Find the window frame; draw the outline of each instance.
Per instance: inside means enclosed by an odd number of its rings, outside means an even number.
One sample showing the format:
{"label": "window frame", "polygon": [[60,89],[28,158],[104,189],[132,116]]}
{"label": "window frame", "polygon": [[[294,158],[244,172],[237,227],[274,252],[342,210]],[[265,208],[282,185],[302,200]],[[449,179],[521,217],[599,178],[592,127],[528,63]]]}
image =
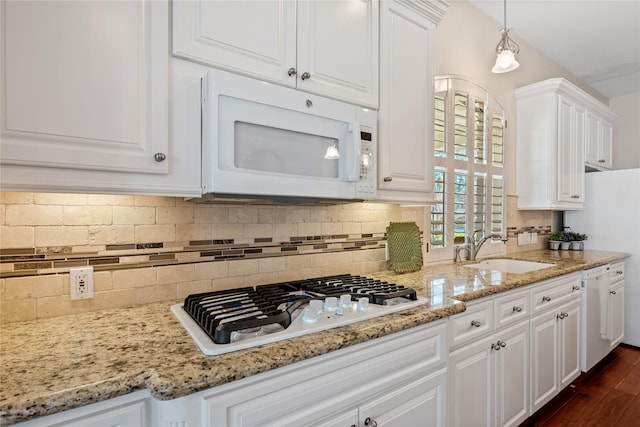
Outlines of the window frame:
{"label": "window frame", "polygon": [[[505,163],[506,137],[505,111],[501,104],[482,87],[464,78],[455,76],[436,76],[434,80],[435,84],[434,98],[444,97],[444,130],[441,123],[434,123],[434,196],[437,202],[428,212],[425,230],[429,233],[425,238],[429,243],[425,261],[430,262],[452,260],[454,255],[454,246],[463,244],[464,236],[473,234],[473,228],[477,223],[475,217],[475,188],[477,177],[484,177],[483,216],[484,229],[486,233],[495,232],[506,234],[506,173],[507,167]],[[466,174],[466,191],[465,230],[455,243],[454,230],[455,220],[453,193],[454,173]],[[455,121],[450,119],[455,116],[455,96],[460,93],[467,94],[466,111],[466,160],[458,159],[454,152],[456,146]],[[442,209],[443,247],[432,247],[432,225],[439,224],[432,221],[437,208]],[[476,141],[479,141],[476,124],[476,112],[482,116],[482,125],[484,160],[483,164],[476,163]],[[499,240],[490,240],[483,245],[482,256],[505,253],[505,245]],[[497,179],[501,185],[498,208],[500,212],[498,218],[493,214],[494,204],[494,185]],[[501,139],[501,165],[494,164],[494,137]],[[441,184],[437,182],[437,171],[444,171],[444,193],[440,195]],[[494,121],[498,117],[502,125],[498,134]],[[438,149],[442,147],[444,143],[444,157],[438,156]],[[498,220],[499,225],[499,232],[492,221]],[[434,109],[440,104],[436,98]],[[440,111],[435,111],[436,121]],[[458,139],[458,154],[461,146]]]}

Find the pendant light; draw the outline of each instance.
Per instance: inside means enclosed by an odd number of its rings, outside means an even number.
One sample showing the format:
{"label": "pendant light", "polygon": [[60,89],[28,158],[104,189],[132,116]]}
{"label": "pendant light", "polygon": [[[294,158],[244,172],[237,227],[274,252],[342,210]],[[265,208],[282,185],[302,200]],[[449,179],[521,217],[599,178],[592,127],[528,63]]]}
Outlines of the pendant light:
{"label": "pendant light", "polygon": [[508,34],[510,30],[507,28],[506,13],[506,0],[504,0],[504,26],[501,32],[501,38],[496,47],[497,59],[492,71],[494,73],[504,73],[512,71],[518,68],[519,64],[515,57],[515,54],[519,53],[519,46],[510,38]]}

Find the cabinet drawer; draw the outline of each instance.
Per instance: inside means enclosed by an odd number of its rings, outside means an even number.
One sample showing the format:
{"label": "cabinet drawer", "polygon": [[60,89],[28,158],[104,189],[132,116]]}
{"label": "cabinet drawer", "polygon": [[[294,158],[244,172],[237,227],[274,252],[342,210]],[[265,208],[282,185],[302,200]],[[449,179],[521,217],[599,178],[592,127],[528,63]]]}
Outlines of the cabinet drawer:
{"label": "cabinet drawer", "polygon": [[624,261],[623,261],[611,265],[610,274],[610,282],[613,283],[624,279],[625,273],[625,266]]}
{"label": "cabinet drawer", "polygon": [[532,310],[534,314],[557,306],[574,298],[580,298],[581,282],[581,277],[579,273],[575,273],[545,282],[537,286],[531,291],[532,301]]}
{"label": "cabinet drawer", "polygon": [[527,319],[530,314],[530,302],[529,291],[521,291],[517,292],[510,292],[506,295],[495,299],[494,302],[495,328],[497,329],[521,320]]}
{"label": "cabinet drawer", "polygon": [[488,300],[480,302],[468,304],[465,312],[456,315],[449,318],[448,322],[449,332],[449,347],[451,348],[468,342],[487,333],[492,332],[494,327],[493,322],[493,300]]}

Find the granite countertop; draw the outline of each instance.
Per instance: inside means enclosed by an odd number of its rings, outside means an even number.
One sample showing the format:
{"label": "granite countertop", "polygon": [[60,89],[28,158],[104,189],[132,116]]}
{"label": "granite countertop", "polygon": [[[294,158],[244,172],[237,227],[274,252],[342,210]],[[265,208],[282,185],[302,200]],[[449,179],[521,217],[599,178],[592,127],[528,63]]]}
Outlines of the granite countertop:
{"label": "granite countertop", "polygon": [[597,251],[531,251],[508,257],[523,260],[554,263],[556,267],[523,274],[508,274],[463,267],[468,263],[428,265],[418,272],[399,275],[388,271],[366,275],[413,287],[430,302],[412,309],[318,333],[217,356],[204,356],[171,313],[169,307],[177,302],[156,303],[132,308],[107,310],[68,316],[2,325],[0,355],[0,424],[6,425],[108,399],[146,388],[154,398],[164,400],[173,399],[236,380],[456,314],[465,311],[464,302],[561,275],[620,260],[629,255],[624,253]]}

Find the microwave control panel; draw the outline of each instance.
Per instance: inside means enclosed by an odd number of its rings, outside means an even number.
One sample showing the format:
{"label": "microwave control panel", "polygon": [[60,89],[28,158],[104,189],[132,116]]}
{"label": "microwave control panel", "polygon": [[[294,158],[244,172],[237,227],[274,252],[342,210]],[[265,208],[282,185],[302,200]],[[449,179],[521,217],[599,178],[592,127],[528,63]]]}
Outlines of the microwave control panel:
{"label": "microwave control panel", "polygon": [[360,165],[358,177],[356,184],[356,198],[369,199],[376,199],[376,188],[377,184],[375,152],[373,137],[373,133],[366,128],[363,127],[360,132],[361,136],[360,143]]}

